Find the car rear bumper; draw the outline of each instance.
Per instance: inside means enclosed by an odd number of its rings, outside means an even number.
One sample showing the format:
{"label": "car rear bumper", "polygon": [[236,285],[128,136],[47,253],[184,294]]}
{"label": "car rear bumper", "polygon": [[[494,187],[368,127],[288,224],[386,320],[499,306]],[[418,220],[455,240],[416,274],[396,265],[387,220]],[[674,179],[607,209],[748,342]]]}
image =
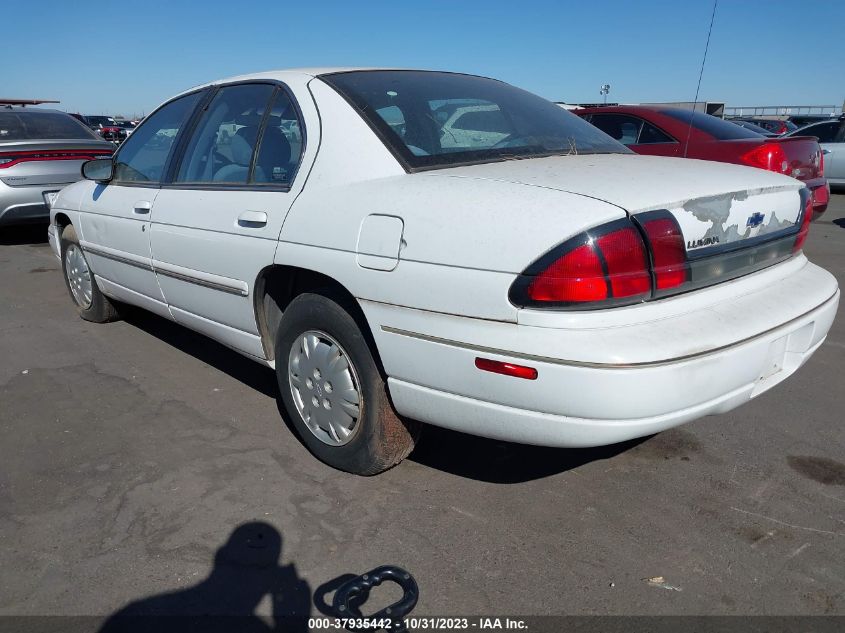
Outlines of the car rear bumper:
{"label": "car rear bumper", "polygon": [[[410,310],[362,302],[368,318],[382,321],[372,329],[387,373],[390,393],[399,414],[465,432],[498,439],[540,445],[580,447],[609,444],[657,432],[703,416],[726,412],[770,389],[796,371],[823,342],[835,316],[840,294],[833,277],[805,260],[799,270],[757,291],[737,295],[733,300],[660,318],[605,327],[551,328],[475,321],[473,341],[461,336],[460,317],[442,316],[439,324],[423,332],[425,321],[407,314]],[[528,380],[479,371],[474,364],[479,357],[536,368],[537,380]],[[791,301],[780,309],[772,307],[785,300]]]}
{"label": "car rear bumper", "polygon": [[814,219],[824,213],[828,206],[830,199],[830,186],[826,179],[820,178],[805,182],[807,186],[810,190],[812,195],[812,201],[814,213]]}
{"label": "car rear bumper", "polygon": [[55,224],[51,223],[48,227],[47,231],[48,237],[48,242],[50,247],[57,259],[61,260],[61,254],[59,240],[58,229]]}
{"label": "car rear bumper", "polygon": [[49,221],[49,209],[46,205],[43,198],[43,192],[60,190],[66,184],[11,187],[0,182],[0,226],[34,223],[41,223]]}

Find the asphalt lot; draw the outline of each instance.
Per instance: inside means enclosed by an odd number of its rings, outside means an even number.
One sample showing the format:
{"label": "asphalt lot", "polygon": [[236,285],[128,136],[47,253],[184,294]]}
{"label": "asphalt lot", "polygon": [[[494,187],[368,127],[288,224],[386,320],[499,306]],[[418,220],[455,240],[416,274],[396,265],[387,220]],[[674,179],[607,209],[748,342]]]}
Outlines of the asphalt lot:
{"label": "asphalt lot", "polygon": [[[556,450],[509,445],[428,427],[416,452],[404,464],[376,478],[361,478],[334,471],[312,458],[279,417],[274,375],[222,346],[144,312],[105,326],[78,320],[41,227],[0,230],[0,614],[111,614],[131,601],[195,586],[211,573],[214,581],[201,584],[202,600],[270,613],[273,606],[260,579],[250,584],[248,566],[226,567],[243,529],[224,547],[236,527],[260,520],[268,540],[280,533],[282,575],[273,578],[283,604],[307,604],[307,594],[340,575],[394,562],[413,572],[421,588],[418,614],[845,614],[845,429],[840,398],[845,367],[845,317],[841,313],[824,345],[804,368],[783,384],[730,414],[704,419],[642,441],[596,450]],[[806,253],[845,283],[845,195],[834,195],[830,209],[812,228]],[[644,579],[663,576],[662,586]]]}

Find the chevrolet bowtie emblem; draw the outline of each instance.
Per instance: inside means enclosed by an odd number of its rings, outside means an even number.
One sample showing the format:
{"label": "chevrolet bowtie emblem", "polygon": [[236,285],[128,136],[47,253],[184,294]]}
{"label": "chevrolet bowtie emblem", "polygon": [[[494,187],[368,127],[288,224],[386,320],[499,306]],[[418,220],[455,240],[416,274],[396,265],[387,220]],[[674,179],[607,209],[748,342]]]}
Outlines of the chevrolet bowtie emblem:
{"label": "chevrolet bowtie emblem", "polygon": [[764,214],[759,212],[755,212],[755,213],[748,217],[746,227],[756,227],[762,224],[764,219]]}

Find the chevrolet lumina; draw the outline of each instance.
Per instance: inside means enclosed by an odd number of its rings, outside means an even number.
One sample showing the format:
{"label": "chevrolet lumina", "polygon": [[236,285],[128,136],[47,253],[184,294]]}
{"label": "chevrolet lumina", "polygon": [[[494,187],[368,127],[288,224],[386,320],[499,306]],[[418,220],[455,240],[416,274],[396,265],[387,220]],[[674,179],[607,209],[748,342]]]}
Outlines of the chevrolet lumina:
{"label": "chevrolet lumina", "polygon": [[840,292],[834,278],[802,254],[811,216],[811,199],[803,183],[778,173],[723,163],[636,155],[603,132],[544,99],[496,80],[468,75],[426,71],[319,69],[262,73],[211,83],[178,95],[150,114],[109,160],[92,160],[82,167],[86,179],[62,190],[51,211],[50,240],[81,318],[100,323],[116,318],[122,304],[133,304],[184,325],[276,370],[284,409],[307,447],[324,462],[350,472],[374,475],[408,456],[424,422],[507,441],[562,447],[591,447],[652,434],[703,416],[725,412],[765,392],[797,370],[823,342],[836,312]]}

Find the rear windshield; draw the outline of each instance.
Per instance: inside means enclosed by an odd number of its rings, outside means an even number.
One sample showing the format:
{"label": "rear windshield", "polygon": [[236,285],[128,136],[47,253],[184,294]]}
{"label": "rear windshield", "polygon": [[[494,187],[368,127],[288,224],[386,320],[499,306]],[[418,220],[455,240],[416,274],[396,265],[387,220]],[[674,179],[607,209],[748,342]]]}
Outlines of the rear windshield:
{"label": "rear windshield", "polygon": [[63,113],[33,112],[6,112],[0,111],[0,142],[10,140],[65,139],[72,139],[89,140],[96,137],[91,133],[89,129],[72,117]]}
{"label": "rear windshield", "polygon": [[496,80],[459,74],[419,71],[361,71],[327,75],[320,77],[345,97],[360,113],[402,163],[411,169],[430,168],[504,160],[557,155],[606,153],[632,153],[627,148],[579,117],[540,97]]}
{"label": "rear windshield", "polygon": [[759,139],[761,134],[714,116],[690,110],[676,109],[664,109],[659,112],[688,124],[692,121],[692,126],[718,140]]}

